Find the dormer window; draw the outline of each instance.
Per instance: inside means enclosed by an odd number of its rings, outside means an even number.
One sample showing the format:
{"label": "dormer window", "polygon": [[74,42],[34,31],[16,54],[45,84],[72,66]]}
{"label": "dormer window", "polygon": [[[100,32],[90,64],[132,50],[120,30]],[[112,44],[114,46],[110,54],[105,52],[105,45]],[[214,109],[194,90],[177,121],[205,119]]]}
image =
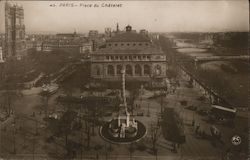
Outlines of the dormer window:
{"label": "dormer window", "polygon": [[129,25],[127,26],[126,27],[126,32],[131,32],[132,31],[132,27]]}

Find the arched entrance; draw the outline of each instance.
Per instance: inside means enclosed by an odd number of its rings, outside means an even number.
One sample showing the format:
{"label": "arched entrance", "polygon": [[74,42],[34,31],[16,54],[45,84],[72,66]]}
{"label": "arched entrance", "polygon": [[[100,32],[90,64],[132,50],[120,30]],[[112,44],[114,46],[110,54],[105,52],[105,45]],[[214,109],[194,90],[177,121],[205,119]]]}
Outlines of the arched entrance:
{"label": "arched entrance", "polygon": [[108,65],[107,72],[107,74],[111,76],[114,75],[114,67],[112,65]]}
{"label": "arched entrance", "polygon": [[150,73],[150,66],[148,65],[144,65],[144,75],[150,75],[151,71]]}
{"label": "arched entrance", "polygon": [[126,65],[126,75],[132,76],[132,66],[130,65]]}
{"label": "arched entrance", "polygon": [[140,76],[142,75],[142,69],[140,65],[136,64],[135,67],[135,75]]}
{"label": "arched entrance", "polygon": [[121,74],[122,68],[123,68],[122,65],[117,65],[116,75],[117,73],[117,75]]}

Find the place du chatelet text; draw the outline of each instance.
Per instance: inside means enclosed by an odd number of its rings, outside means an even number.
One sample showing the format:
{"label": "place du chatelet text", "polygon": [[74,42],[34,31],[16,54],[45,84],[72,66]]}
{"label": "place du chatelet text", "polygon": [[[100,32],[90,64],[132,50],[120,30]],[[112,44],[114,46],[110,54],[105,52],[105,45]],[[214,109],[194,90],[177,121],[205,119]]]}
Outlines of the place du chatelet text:
{"label": "place du chatelet text", "polygon": [[60,3],[58,4],[50,4],[50,7],[77,7],[92,8],[105,7],[110,8],[108,7],[112,8],[119,7],[117,8],[122,7],[122,4],[114,3],[90,3],[86,4],[88,3]]}

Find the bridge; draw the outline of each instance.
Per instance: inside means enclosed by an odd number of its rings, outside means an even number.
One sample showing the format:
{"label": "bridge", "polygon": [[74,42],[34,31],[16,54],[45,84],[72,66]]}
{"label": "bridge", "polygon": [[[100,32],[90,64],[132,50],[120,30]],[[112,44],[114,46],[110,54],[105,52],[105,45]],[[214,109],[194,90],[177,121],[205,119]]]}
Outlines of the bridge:
{"label": "bridge", "polygon": [[249,55],[239,55],[235,56],[212,56],[204,57],[206,56],[199,57],[195,57],[195,62],[207,61],[211,61],[224,60],[222,61],[229,60],[244,60],[248,61],[250,57]]}

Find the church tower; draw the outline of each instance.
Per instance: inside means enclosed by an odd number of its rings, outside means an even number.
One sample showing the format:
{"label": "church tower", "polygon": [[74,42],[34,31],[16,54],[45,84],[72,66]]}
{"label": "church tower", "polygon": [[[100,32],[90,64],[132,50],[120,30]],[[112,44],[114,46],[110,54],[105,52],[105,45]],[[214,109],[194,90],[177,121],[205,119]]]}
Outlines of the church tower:
{"label": "church tower", "polygon": [[5,2],[5,47],[5,52],[4,57],[6,58],[13,57],[19,59],[25,55],[26,55],[26,49],[25,34],[24,15],[24,11],[22,6],[16,5],[12,5],[7,2]]}
{"label": "church tower", "polygon": [[117,22],[116,31],[117,32],[121,31],[119,29],[119,24]]}

